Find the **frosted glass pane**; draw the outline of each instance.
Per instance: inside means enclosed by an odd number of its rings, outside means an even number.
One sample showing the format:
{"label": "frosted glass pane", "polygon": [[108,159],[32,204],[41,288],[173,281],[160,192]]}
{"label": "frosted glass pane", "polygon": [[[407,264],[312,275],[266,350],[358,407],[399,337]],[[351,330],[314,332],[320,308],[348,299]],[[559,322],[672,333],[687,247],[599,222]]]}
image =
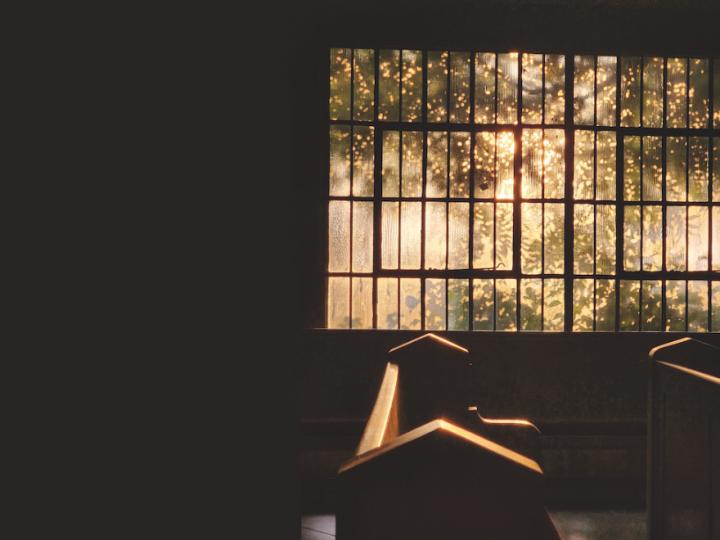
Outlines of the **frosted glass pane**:
{"label": "frosted glass pane", "polygon": [[464,279],[448,279],[448,330],[465,331],[469,330],[469,289],[468,280]]}
{"label": "frosted glass pane", "polygon": [[711,237],[712,245],[712,270],[716,271],[720,270],[720,207],[716,206],[712,208],[712,239]]}
{"label": "frosted glass pane", "polygon": [[594,135],[593,131],[575,130],[574,155],[574,169],[573,192],[574,199],[592,199],[594,196]]}
{"label": "frosted glass pane", "polygon": [[427,202],[425,208],[425,269],[444,269],[446,266],[446,203],[442,202]]}
{"label": "frosted glass pane", "polygon": [[425,279],[425,330],[446,330],[446,300],[445,279],[430,279]]}
{"label": "frosted glass pane", "polygon": [[615,281],[611,279],[596,279],[595,298],[595,331],[615,331],[615,314],[616,304]]}
{"label": "frosted glass pane", "polygon": [[667,75],[668,79],[667,84],[667,127],[687,127],[687,61],[683,58],[669,58],[667,61]]}
{"label": "frosted glass pane", "polygon": [[421,197],[422,193],[422,167],[423,135],[421,132],[402,132],[402,197]]}
{"label": "frosted glass pane", "polygon": [[623,196],[625,201],[640,201],[640,185],[641,179],[640,172],[641,160],[640,136],[626,136],[624,139],[624,194]]}
{"label": "frosted glass pane", "polygon": [[497,137],[496,164],[497,178],[496,199],[514,199],[514,162],[515,142],[513,133],[509,132],[498,132]]}
{"label": "frosted glass pane", "polygon": [[377,329],[397,329],[399,321],[398,312],[398,278],[378,278],[377,283]]}
{"label": "frosted glass pane", "polygon": [[703,206],[690,206],[688,209],[688,271],[708,271],[709,229],[708,208]]}
{"label": "frosted glass pane", "polygon": [[470,185],[470,173],[471,165],[470,154],[471,138],[470,133],[458,132],[452,132],[450,135],[450,197],[465,198],[469,197]]}
{"label": "frosted glass pane", "polygon": [[575,124],[584,125],[593,125],[594,121],[594,88],[595,84],[594,59],[592,56],[575,56],[574,75],[574,120]]}
{"label": "frosted glass pane", "polygon": [[621,126],[626,127],[639,127],[640,123],[641,61],[640,57],[623,57],[621,61]]}
{"label": "frosted glass pane", "polygon": [[614,275],[616,262],[616,210],[614,205],[597,205],[596,210],[596,273]]}
{"label": "frosted glass pane", "polygon": [[542,198],[542,130],[538,129],[527,129],[522,131],[522,197],[527,198]]}
{"label": "frosted glass pane", "polygon": [[448,157],[448,137],[447,132],[428,132],[427,137],[427,164],[426,197],[447,197]]}
{"label": "frosted glass pane", "polygon": [[551,274],[562,273],[564,268],[564,203],[558,203],[555,204],[549,203],[544,205],[544,222],[543,226],[544,242],[544,272]]}
{"label": "frosted glass pane", "polygon": [[543,58],[543,54],[528,54],[526,53],[522,55],[522,119],[524,123],[540,124],[542,120],[542,80]]}
{"label": "frosted glass pane", "polygon": [[428,122],[448,122],[447,110],[448,51],[429,51],[427,54],[427,71],[428,75],[427,86],[427,118]]}
{"label": "frosted glass pane", "polygon": [[382,211],[381,224],[382,228],[381,255],[382,268],[389,269],[398,269],[399,237],[399,203],[395,202],[382,202]]}
{"label": "frosted glass pane", "polygon": [[565,55],[545,55],[545,113],[544,123],[549,124],[559,124],[564,123],[565,107]]}
{"label": "frosted glass pane", "polygon": [[470,53],[464,52],[451,52],[450,57],[450,121],[458,123],[468,123],[470,119]]}
{"label": "frosted glass pane", "polygon": [[331,126],[329,132],[330,149],[329,164],[329,192],[331,196],[346,196],[350,195],[350,179],[351,171],[350,162],[351,158],[350,153],[350,126]]}
{"label": "frosted glass pane", "polygon": [[686,171],[687,161],[686,157],[687,147],[687,140],[683,137],[668,137],[666,140],[666,192],[667,200],[672,201],[685,201],[687,197],[686,186]]}
{"label": "frosted glass pane", "polygon": [[573,331],[593,331],[593,279],[575,279],[573,282]]}
{"label": "frosted glass pane", "polygon": [[666,321],[665,326],[665,331],[686,331],[685,311],[686,298],[685,281],[677,280],[667,280],[665,284]]}
{"label": "frosted glass pane", "polygon": [[517,124],[517,118],[518,67],[518,53],[505,53],[503,54],[498,54],[497,61],[497,122],[501,124]]}
{"label": "frosted glass pane", "polygon": [[574,205],[574,274],[593,274],[594,245],[594,216],[593,205],[583,204]]}
{"label": "frosted glass pane", "polygon": [[419,278],[400,278],[400,330],[417,330],[421,329],[421,283]]}
{"label": "frosted glass pane", "polygon": [[643,271],[662,271],[662,207],[658,206],[644,206],[642,210],[643,230],[642,249]]}
{"label": "frosted glass pane", "polygon": [[564,280],[560,279],[546,279],[544,282],[544,303],[543,326],[543,331],[564,331]]}
{"label": "frosted glass pane", "polygon": [[708,158],[708,139],[703,137],[690,137],[688,153],[689,154],[688,175],[688,199],[691,201],[708,201],[708,169],[709,165]]}
{"label": "frosted glass pane", "polygon": [[330,50],[330,67],[329,82],[330,86],[329,97],[329,111],[330,119],[335,120],[350,120],[350,114],[351,69],[351,61],[352,53],[351,49],[345,48],[334,48]]}
{"label": "frosted glass pane", "polygon": [[353,128],[353,170],[352,191],[354,196],[373,196],[374,174],[374,127],[358,126]]}
{"label": "frosted glass pane", "polygon": [[671,271],[675,270],[683,272],[686,268],[686,207],[671,206],[667,207],[666,226],[666,270]]}
{"label": "frosted glass pane", "polygon": [[522,211],[521,264],[522,272],[528,274],[538,274],[541,272],[542,254],[542,203],[522,203]]}
{"label": "frosted glass pane", "polygon": [[401,269],[419,269],[421,257],[421,202],[401,202]]}
{"label": "frosted glass pane", "polygon": [[400,50],[381,50],[379,54],[379,89],[378,120],[387,121],[399,121],[400,92]]}
{"label": "frosted glass pane", "polygon": [[372,278],[368,277],[352,278],[352,320],[351,324],[352,328],[368,329],[372,328],[373,311],[372,308]]}
{"label": "frosted glass pane", "polygon": [[373,202],[356,202],[353,202],[353,212],[352,219],[353,227],[352,232],[353,236],[352,243],[352,272],[371,272],[373,266],[372,262],[373,246]]}
{"label": "frosted glass pane", "polygon": [[355,49],[354,53],[353,70],[354,79],[353,88],[353,116],[355,120],[368,121],[372,121],[374,116],[374,96],[375,92],[374,57],[374,50],[370,49]]}
{"label": "frosted glass pane", "polygon": [[619,293],[620,299],[620,322],[619,327],[621,331],[638,331],[640,326],[639,322],[640,308],[640,281],[621,280]]}
{"label": "frosted glass pane", "polygon": [[709,63],[707,59],[690,59],[689,88],[689,116],[691,128],[705,128],[709,127]]}
{"label": "frosted glass pane", "polygon": [[544,198],[564,198],[565,174],[565,161],[564,152],[565,142],[563,130],[555,129],[544,129],[543,152],[544,184]]}
{"label": "frosted glass pane", "polygon": [[641,326],[643,331],[660,331],[662,327],[661,315],[662,313],[662,285],[661,281],[643,281],[641,292],[642,296],[641,307]]}
{"label": "frosted glass pane", "polygon": [[476,198],[492,198],[495,194],[495,132],[478,132],[475,136],[474,159],[475,165],[474,174],[475,190],[474,194]]}
{"label": "frosted glass pane", "polygon": [[507,331],[513,331],[517,330],[516,314],[517,308],[517,283],[515,279],[497,279],[496,284],[495,308],[496,330]]}
{"label": "frosted glass pane", "polygon": [[597,132],[597,139],[596,191],[596,200],[615,200],[616,196],[616,137],[614,132]]}
{"label": "frosted glass pane", "polygon": [[498,203],[496,206],[496,256],[495,265],[498,270],[513,270],[513,207],[512,203]]}
{"label": "frosted glass pane", "polygon": [[328,277],[328,305],[327,316],[328,328],[350,328],[349,308],[350,292],[350,279],[343,277]]}
{"label": "frosted glass pane", "polygon": [[542,300],[542,283],[541,279],[522,279],[520,282],[520,329],[526,331],[542,331],[542,314],[541,310]]}
{"label": "frosted glass pane", "polygon": [[720,332],[720,281],[712,282],[712,287],[711,291],[712,299],[712,310],[711,317],[712,327],[711,332]]}
{"label": "frosted glass pane", "polygon": [[449,203],[448,216],[449,220],[448,239],[448,269],[464,269],[469,268],[468,260],[469,252],[469,203]]}
{"label": "frosted glass pane", "polygon": [[402,121],[407,122],[415,122],[421,120],[422,103],[422,87],[423,81],[422,68],[422,51],[402,50],[401,96],[401,109]]}
{"label": "frosted glass pane", "polygon": [[623,266],[626,271],[640,271],[641,261],[641,210],[640,206],[626,206],[624,209],[624,243]]}
{"label": "frosted glass pane", "polygon": [[644,57],[643,80],[643,127],[662,127],[663,121],[663,59],[659,57]]}
{"label": "frosted glass pane", "polygon": [[473,282],[473,330],[492,331],[494,326],[494,285],[492,279],[475,279]]}
{"label": "frosted glass pane", "polygon": [[708,281],[688,281],[688,331],[693,332],[708,332]]}
{"label": "frosted glass pane", "polygon": [[653,136],[647,136],[642,138],[642,152],[643,156],[642,173],[642,197],[644,201],[660,201],[662,198],[662,138]]}
{"label": "frosted glass pane", "polygon": [[382,195],[385,197],[396,197],[400,195],[400,133],[397,131],[387,131],[383,133],[382,175]]}
{"label": "frosted glass pane", "polygon": [[475,122],[487,124],[495,122],[495,66],[496,58],[494,53],[477,53],[475,57]]}
{"label": "frosted glass pane", "polygon": [[596,77],[597,91],[597,125],[604,126],[616,126],[616,104],[617,78],[616,74],[617,64],[617,58],[610,56],[598,56],[597,61],[597,73]]}
{"label": "frosted glass pane", "polygon": [[330,201],[328,208],[329,224],[328,222],[329,240],[329,247],[328,270],[331,272],[348,272],[350,269],[350,202],[346,201]]}

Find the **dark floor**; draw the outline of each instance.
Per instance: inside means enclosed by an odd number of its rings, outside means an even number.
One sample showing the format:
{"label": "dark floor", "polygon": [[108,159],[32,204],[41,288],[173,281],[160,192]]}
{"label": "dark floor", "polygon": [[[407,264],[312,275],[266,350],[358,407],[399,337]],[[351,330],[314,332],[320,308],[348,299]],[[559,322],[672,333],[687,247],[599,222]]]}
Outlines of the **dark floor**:
{"label": "dark floor", "polygon": [[[592,511],[569,511],[555,510],[550,512],[551,517],[560,535],[563,540],[646,540],[645,512],[604,510]],[[316,515],[302,515],[302,529],[301,540],[327,540],[335,537],[335,516],[331,514]]]}

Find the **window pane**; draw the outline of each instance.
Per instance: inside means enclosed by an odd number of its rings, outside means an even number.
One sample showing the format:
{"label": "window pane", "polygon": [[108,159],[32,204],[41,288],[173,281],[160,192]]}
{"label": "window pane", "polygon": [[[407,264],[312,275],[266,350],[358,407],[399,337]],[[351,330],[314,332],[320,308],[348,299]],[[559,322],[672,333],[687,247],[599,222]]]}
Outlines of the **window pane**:
{"label": "window pane", "polygon": [[662,127],[663,113],[663,59],[658,57],[652,58],[644,57],[643,82],[643,127]]}
{"label": "window pane", "polygon": [[593,279],[575,279],[573,282],[573,331],[593,331]]}
{"label": "window pane", "polygon": [[625,127],[640,127],[640,86],[641,78],[640,73],[641,65],[641,61],[640,57],[623,57],[621,63],[621,125]]}
{"label": "window pane", "polygon": [[527,331],[542,331],[542,313],[541,309],[542,301],[542,279],[521,279],[520,297],[521,301],[520,308],[520,329]]}
{"label": "window pane", "polygon": [[716,271],[720,270],[720,206],[716,206],[712,208],[712,222],[713,226],[712,231],[712,270]]}
{"label": "window pane", "polygon": [[555,129],[544,129],[543,151],[544,181],[544,198],[564,198],[565,174],[565,161],[564,152],[565,142],[563,130]]}
{"label": "window pane", "polygon": [[542,207],[541,203],[522,203],[522,227],[521,250],[521,267],[523,273],[534,274],[538,274],[541,272],[542,252]]}
{"label": "window pane", "polygon": [[445,279],[433,279],[429,278],[425,280],[425,329],[430,330],[446,330],[446,300]]}
{"label": "window pane", "polygon": [[639,330],[640,299],[640,281],[620,280],[620,324],[619,326],[621,331],[635,331]]}
{"label": "window pane", "polygon": [[687,127],[687,61],[683,58],[668,58],[667,63],[667,75],[668,79],[667,90],[667,117],[666,121],[668,127]]}
{"label": "window pane", "polygon": [[708,281],[688,281],[688,331],[695,332],[708,332]]}
{"label": "window pane", "polygon": [[703,206],[690,206],[688,209],[688,271],[704,271],[708,270],[709,229],[708,208]]}
{"label": "window pane", "polygon": [[665,282],[666,323],[665,327],[666,331],[686,331],[685,317],[686,289],[686,282],[679,280],[669,280]]}
{"label": "window pane", "polygon": [[373,196],[374,172],[374,128],[366,126],[357,126],[353,128],[353,168],[352,191],[354,196]]}
{"label": "window pane", "polygon": [[400,50],[381,50],[379,54],[379,89],[378,120],[391,121],[399,121],[400,90]]}
{"label": "window pane", "polygon": [[509,132],[498,132],[497,137],[496,162],[497,172],[496,176],[497,180],[496,199],[514,199],[514,162],[515,142],[513,133]]}
{"label": "window pane", "polygon": [[348,272],[350,269],[350,201],[330,201],[328,208],[329,222],[328,226],[329,234],[329,247],[328,270],[331,272]]}
{"label": "window pane", "polygon": [[563,272],[564,266],[564,203],[544,204],[544,222],[543,226],[544,236],[544,269],[545,273],[558,274]]}
{"label": "window pane", "polygon": [[522,131],[522,197],[527,198],[542,198],[542,130],[538,129],[527,129]]}
{"label": "window pane", "polygon": [[547,279],[543,281],[544,285],[544,303],[543,326],[543,331],[564,331],[564,281],[561,279]]}
{"label": "window pane", "polygon": [[712,324],[712,332],[720,332],[720,281],[713,281],[712,284],[711,295],[712,293],[712,312],[711,316]]}
{"label": "window pane", "polygon": [[398,314],[398,278],[378,278],[377,283],[377,329],[397,329],[399,321]]}
{"label": "window pane", "polygon": [[473,330],[477,330],[492,331],[494,326],[494,287],[492,279],[473,279]]}
{"label": "window pane", "polygon": [[400,193],[400,135],[398,131],[387,131],[383,133],[382,175],[382,195],[385,197],[398,197]]}
{"label": "window pane", "polygon": [[720,138],[713,138],[713,170],[712,193],[712,201],[720,201]]}
{"label": "window pane", "polygon": [[354,60],[353,107],[354,109],[353,116],[355,120],[372,121],[374,114],[374,97],[375,89],[374,66],[375,61],[374,56],[374,50],[370,49],[355,49],[354,54]]}
{"label": "window pane", "polygon": [[596,200],[615,200],[616,196],[616,137],[614,132],[597,132],[597,139],[596,194]]}
{"label": "window pane", "polygon": [[720,59],[715,59],[713,62],[714,66],[713,85],[713,95],[714,93],[713,101],[714,105],[713,120],[713,128],[720,128]]}
{"label": "window pane", "polygon": [[545,55],[545,116],[544,123],[549,124],[559,124],[564,123],[565,105],[565,55]]}
{"label": "window pane", "polygon": [[518,81],[518,53],[505,53],[503,54],[498,54],[497,61],[497,122],[503,124],[517,124],[517,103]]}
{"label": "window pane", "polygon": [[330,78],[329,107],[330,119],[335,120],[350,120],[350,114],[351,69],[351,49],[343,48],[335,48],[330,50]]}
{"label": "window pane", "polygon": [[450,54],[451,69],[450,76],[450,122],[467,123],[470,121],[470,53],[464,52],[454,52]]}
{"label": "window pane", "polygon": [[421,132],[402,132],[402,197],[420,197],[422,194],[422,167],[423,135]]}
{"label": "window pane", "polygon": [[450,134],[450,197],[465,198],[469,197],[470,181],[470,133],[454,132]]}
{"label": "window pane", "polygon": [[687,162],[686,158],[687,146],[687,140],[683,137],[668,137],[666,140],[666,162],[667,166],[666,177],[666,192],[667,200],[672,201],[683,201],[687,200],[686,179]]}
{"label": "window pane", "polygon": [[596,279],[595,302],[596,307],[595,314],[595,327],[596,331],[615,331],[615,311],[616,307],[615,286],[615,281],[611,279]]}
{"label": "window pane", "polygon": [[574,270],[575,274],[593,274],[594,243],[594,224],[593,205],[583,204],[574,205]]}
{"label": "window pane", "polygon": [[421,217],[421,202],[401,202],[401,269],[420,269]]}
{"label": "window pane", "polygon": [[448,258],[448,269],[465,269],[469,267],[468,263],[469,249],[469,203],[449,203]]}
{"label": "window pane", "polygon": [[643,271],[662,271],[662,207],[658,206],[644,206],[642,210],[643,228],[642,248],[643,254]]}
{"label": "window pane", "polygon": [[475,193],[475,198],[490,198],[494,197],[495,191],[495,132],[478,132],[475,136],[475,169],[474,173]]}
{"label": "window pane", "polygon": [[641,247],[641,211],[640,206],[626,206],[624,209],[624,243],[623,266],[626,271],[640,271],[640,267],[641,255],[640,251]]}
{"label": "window pane", "polygon": [[343,277],[328,277],[328,309],[327,314],[328,328],[350,328],[349,310],[350,284],[350,279]]}
{"label": "window pane", "polygon": [[497,279],[496,284],[495,316],[496,322],[496,330],[514,331],[517,330],[516,316],[517,296],[517,284],[515,279]]}
{"label": "window pane", "polygon": [[352,328],[368,329],[372,328],[372,278],[368,277],[352,278]]}
{"label": "window pane", "polygon": [[382,268],[389,269],[394,269],[398,268],[399,230],[399,202],[382,202],[382,237],[381,246]]}
{"label": "window pane", "polygon": [[576,130],[575,135],[574,150],[575,154],[574,159],[574,180],[573,191],[575,199],[591,199],[595,196],[593,195],[594,171],[594,134],[592,131]]}
{"label": "window pane", "polygon": [[330,173],[329,192],[331,196],[350,196],[350,127],[346,126],[331,126],[329,132],[330,148],[329,165]]}
{"label": "window pane", "polygon": [[446,265],[446,203],[442,202],[427,202],[425,209],[425,269],[444,269]]}
{"label": "window pane", "polygon": [[709,124],[709,63],[707,59],[690,59],[690,68],[689,79],[690,83],[689,94],[689,116],[691,128],[707,128]]}
{"label": "window pane", "polygon": [[641,322],[642,330],[647,331],[660,331],[662,327],[661,319],[662,307],[662,285],[661,281],[643,281],[641,290],[642,298],[641,306],[642,310],[641,315]]}
{"label": "window pane", "polygon": [[447,197],[448,155],[448,137],[447,132],[428,132],[427,137],[427,174],[426,197]]}
{"label": "window pane", "polygon": [[596,243],[596,274],[615,274],[616,254],[616,217],[615,206],[606,204],[596,206],[596,234],[597,238]]}
{"label": "window pane", "polygon": [[467,331],[469,328],[469,291],[468,280],[464,279],[448,279],[448,330]]}
{"label": "window pane", "polygon": [[640,136],[626,136],[624,139],[624,201],[640,201],[640,156],[641,152],[640,147]]}
{"label": "window pane", "polygon": [[642,173],[642,186],[643,192],[642,197],[644,201],[660,201],[662,197],[662,137],[648,136],[642,138],[642,152],[643,156]]}
{"label": "window pane", "polygon": [[475,57],[475,122],[487,124],[495,122],[495,60],[496,58],[494,53],[477,53]]}
{"label": "window pane", "polygon": [[666,269],[670,271],[684,271],[686,267],[686,219],[687,215],[685,207],[671,206],[667,207],[666,230]]}
{"label": "window pane", "polygon": [[373,203],[355,201],[353,204],[353,216],[352,220],[353,226],[352,232],[353,236],[352,243],[352,272],[371,272],[373,266],[372,262],[373,250]]}
{"label": "window pane", "polygon": [[494,265],[494,207],[493,203],[475,203],[474,208],[473,239],[474,244],[473,257],[473,267],[481,269],[492,269]]}
{"label": "window pane", "polygon": [[522,54],[522,119],[524,123],[540,124],[542,120],[542,80],[543,58],[543,54]]}
{"label": "window pane", "polygon": [[582,125],[593,125],[594,121],[594,88],[595,84],[594,63],[594,56],[575,56],[574,75],[574,118],[575,124]]}
{"label": "window pane", "polygon": [[427,70],[428,75],[427,88],[427,118],[428,122],[448,122],[447,111],[448,51],[429,51],[427,54]]}
{"label": "window pane", "polygon": [[691,201],[708,201],[708,139],[701,137],[689,137],[689,143],[688,190],[689,188],[688,199]]}
{"label": "window pane", "polygon": [[413,122],[421,120],[422,96],[422,51],[402,50],[401,100],[402,121],[407,122]]}
{"label": "window pane", "polygon": [[597,61],[597,125],[604,126],[614,126],[616,123],[616,80],[617,58],[610,56],[598,56]]}
{"label": "window pane", "polygon": [[421,286],[420,279],[412,278],[400,278],[400,330],[417,330],[421,329]]}
{"label": "window pane", "polygon": [[496,208],[496,256],[495,265],[498,270],[513,270],[513,203],[497,203]]}

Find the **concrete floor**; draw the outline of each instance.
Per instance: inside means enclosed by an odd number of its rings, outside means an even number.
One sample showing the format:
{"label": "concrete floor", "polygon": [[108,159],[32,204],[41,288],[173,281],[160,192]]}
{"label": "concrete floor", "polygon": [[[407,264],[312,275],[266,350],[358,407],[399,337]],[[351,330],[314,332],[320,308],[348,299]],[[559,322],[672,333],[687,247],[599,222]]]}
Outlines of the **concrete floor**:
{"label": "concrete floor", "polygon": [[[603,510],[593,511],[568,511],[556,510],[549,513],[560,535],[563,540],[646,540],[646,533],[645,512]],[[323,515],[308,515],[302,516],[302,527],[301,540],[327,540],[335,537],[335,516],[330,514]]]}

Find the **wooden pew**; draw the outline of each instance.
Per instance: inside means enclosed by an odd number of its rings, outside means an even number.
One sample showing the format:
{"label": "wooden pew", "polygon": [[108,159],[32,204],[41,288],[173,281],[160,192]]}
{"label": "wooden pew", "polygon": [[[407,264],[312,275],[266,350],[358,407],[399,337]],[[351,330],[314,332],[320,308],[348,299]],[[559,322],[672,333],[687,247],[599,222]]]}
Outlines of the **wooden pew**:
{"label": "wooden pew", "polygon": [[647,476],[648,531],[650,540],[720,540],[720,349],[695,339],[684,338],[654,348],[649,353]]}
{"label": "wooden pew", "polygon": [[391,350],[382,383],[355,456],[341,467],[338,476],[337,538],[343,540],[411,538],[417,540],[455,539],[488,539],[559,540],[558,535],[542,503],[542,470],[536,460],[499,441],[531,447],[529,435],[538,429],[524,420],[496,420],[483,418],[474,410],[469,410],[468,389],[465,385],[469,363],[469,351],[434,334],[427,334]]}

